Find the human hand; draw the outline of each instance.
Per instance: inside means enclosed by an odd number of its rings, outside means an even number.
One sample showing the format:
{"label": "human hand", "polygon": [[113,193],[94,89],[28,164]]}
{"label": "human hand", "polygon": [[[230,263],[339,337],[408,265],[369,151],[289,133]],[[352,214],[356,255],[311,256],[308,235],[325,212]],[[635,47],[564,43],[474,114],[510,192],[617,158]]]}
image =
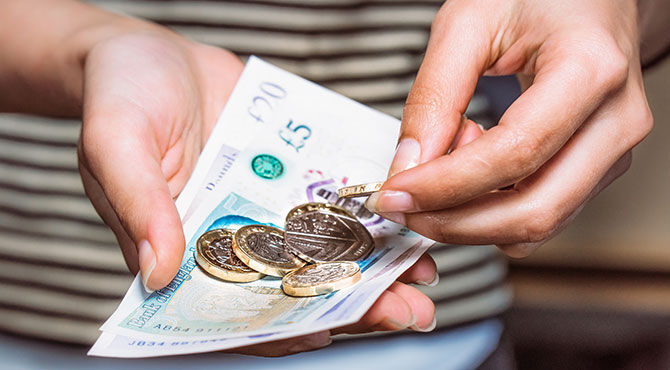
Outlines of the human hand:
{"label": "human hand", "polygon": [[[182,190],[215,123],[243,68],[239,59],[226,51],[188,41],[175,34],[159,31],[128,33],[110,38],[92,48],[86,58],[84,84],[84,121],[78,150],[80,169],[86,192],[100,215],[115,233],[127,264],[133,273],[140,271],[147,290],[160,289],[172,280],[178,269],[184,252],[185,242],[181,222],[173,200]],[[396,281],[378,300],[360,322],[335,332],[363,332],[375,330],[396,330],[412,327],[418,330],[431,328],[435,308],[430,299],[412,287]],[[243,348],[235,352],[272,356],[318,348],[330,343],[328,331],[306,336]],[[426,255],[400,279],[406,282],[424,281],[431,282],[435,277],[435,263]]]}
{"label": "human hand", "polygon": [[[627,170],[631,162],[631,149],[651,131],[653,121],[646,100],[641,77],[635,0],[559,1],[524,1],[449,0],[439,11],[434,21],[425,58],[406,102],[398,150],[387,181],[379,192],[372,195],[366,204],[369,208],[432,239],[445,242],[468,244],[496,244],[511,257],[524,257],[559,232],[581,209],[585,203]],[[480,75],[514,74],[519,76],[524,92],[504,114],[497,126],[481,134],[472,121],[462,118]],[[446,154],[459,129],[472,141]]]}

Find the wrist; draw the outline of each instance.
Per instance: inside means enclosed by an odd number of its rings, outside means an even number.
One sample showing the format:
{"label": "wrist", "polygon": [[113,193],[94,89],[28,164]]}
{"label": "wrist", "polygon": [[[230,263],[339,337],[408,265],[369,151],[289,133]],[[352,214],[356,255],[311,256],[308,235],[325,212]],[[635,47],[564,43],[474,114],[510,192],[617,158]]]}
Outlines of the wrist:
{"label": "wrist", "polygon": [[107,39],[129,32],[159,32],[176,35],[159,26],[144,21],[111,13],[78,1],[66,0],[22,0],[14,1],[0,2],[0,45],[3,45],[3,51],[0,55],[0,112],[15,112],[59,116],[79,117],[81,113],[85,61],[88,54],[95,46]]}

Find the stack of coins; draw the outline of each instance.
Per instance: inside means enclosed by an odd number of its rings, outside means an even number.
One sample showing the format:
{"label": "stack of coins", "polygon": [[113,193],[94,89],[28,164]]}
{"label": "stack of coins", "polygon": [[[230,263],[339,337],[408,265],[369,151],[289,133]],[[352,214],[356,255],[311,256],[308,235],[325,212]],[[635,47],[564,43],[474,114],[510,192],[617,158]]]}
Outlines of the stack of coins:
{"label": "stack of coins", "polygon": [[351,212],[339,206],[323,203],[307,203],[294,208],[287,214],[285,230],[265,225],[250,225],[242,227],[235,231],[222,229],[209,230],[198,238],[195,255],[196,261],[200,267],[212,276],[229,282],[250,282],[268,275],[282,278],[282,289],[286,294],[299,297],[312,296],[329,293],[353,285],[361,279],[361,270],[356,262],[368,256],[374,248],[374,240],[368,231]]}

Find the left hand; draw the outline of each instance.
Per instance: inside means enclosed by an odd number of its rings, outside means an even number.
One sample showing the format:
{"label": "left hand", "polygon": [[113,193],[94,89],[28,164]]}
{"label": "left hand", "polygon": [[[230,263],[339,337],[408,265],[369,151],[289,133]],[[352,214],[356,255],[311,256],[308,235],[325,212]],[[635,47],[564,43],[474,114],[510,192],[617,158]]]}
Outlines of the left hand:
{"label": "left hand", "polygon": [[[79,147],[80,169],[86,192],[98,212],[116,235],[129,268],[134,272],[141,270],[145,287],[150,290],[160,289],[171,281],[177,271],[184,252],[185,243],[181,222],[173,200],[182,190],[211,131],[243,68],[239,59],[230,53],[220,49],[188,41],[173,33],[156,29],[150,32],[132,32],[107,39],[94,47],[86,58],[84,120]],[[360,322],[335,332],[362,332],[413,328],[420,330],[433,327],[434,307],[430,299],[413,287],[403,284],[419,281],[431,282],[435,276],[435,262],[426,255],[384,292]],[[322,332],[298,338],[294,338],[233,350],[237,352],[269,356],[278,356],[321,347],[329,343],[329,332]]]}

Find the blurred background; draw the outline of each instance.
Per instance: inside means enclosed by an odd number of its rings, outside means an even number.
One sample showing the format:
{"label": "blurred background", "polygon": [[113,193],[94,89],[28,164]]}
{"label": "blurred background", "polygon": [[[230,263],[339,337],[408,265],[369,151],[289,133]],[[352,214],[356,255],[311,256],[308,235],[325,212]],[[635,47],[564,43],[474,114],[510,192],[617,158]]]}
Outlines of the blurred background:
{"label": "blurred background", "polygon": [[505,315],[508,333],[514,344],[519,369],[541,368],[546,369],[670,369],[670,195],[667,190],[670,182],[670,60],[666,59],[645,71],[644,79],[648,100],[655,119],[654,131],[633,151],[633,164],[629,171],[592,200],[568,228],[528,258],[510,261],[509,280],[515,295],[513,306]]}

